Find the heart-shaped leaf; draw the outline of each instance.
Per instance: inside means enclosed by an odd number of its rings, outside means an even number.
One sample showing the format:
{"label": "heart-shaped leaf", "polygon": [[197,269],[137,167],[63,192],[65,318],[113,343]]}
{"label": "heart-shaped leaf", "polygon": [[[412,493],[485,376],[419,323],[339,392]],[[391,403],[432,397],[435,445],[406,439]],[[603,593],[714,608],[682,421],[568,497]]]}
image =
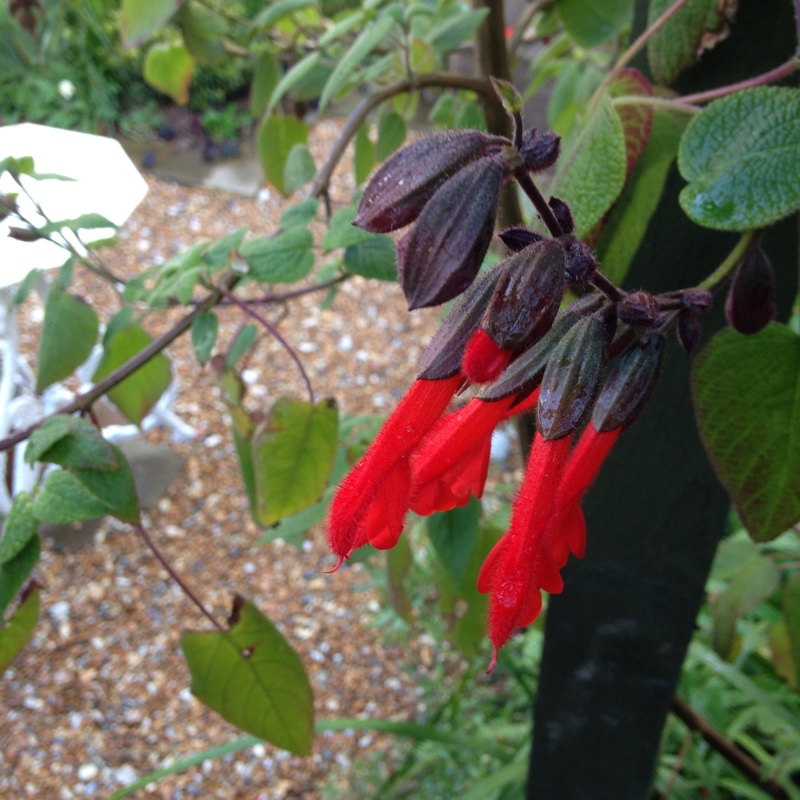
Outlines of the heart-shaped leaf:
{"label": "heart-shaped leaf", "polygon": [[715,101],[689,123],[681,142],[678,158],[679,171],[689,183],[680,194],[680,205],[691,219],[703,226],[726,230],[746,230],[768,225],[800,208],[800,103],[800,90],[775,87],[760,87],[733,94]]}
{"label": "heart-shaped leaf", "polygon": [[160,42],[155,44],[149,49],[144,61],[144,78],[149,85],[169,96],[179,105],[185,105],[189,98],[189,88],[194,67],[194,60],[184,45],[178,42],[167,43]]}
{"label": "heart-shaped leaf", "polygon": [[334,402],[329,399],[316,404],[287,398],[281,398],[276,401],[267,418],[255,432],[252,442],[259,523],[268,526],[317,502],[325,489],[335,457],[338,433],[338,413]]}
{"label": "heart-shaped leaf", "polygon": [[744,525],[755,540],[765,541],[773,538],[800,520],[800,338],[788,328],[777,324],[771,324],[757,334],[747,337],[729,329],[723,330],[712,339],[696,360],[692,376],[693,395],[702,440],[721,481],[731,496]]}
{"label": "heart-shaped leaf", "polygon": [[191,690],[196,697],[236,726],[296,755],[307,755],[310,751],[313,734],[313,700],[309,680],[300,657],[270,621],[249,600],[235,596],[229,629],[225,631],[185,632],[180,640],[192,677]]}

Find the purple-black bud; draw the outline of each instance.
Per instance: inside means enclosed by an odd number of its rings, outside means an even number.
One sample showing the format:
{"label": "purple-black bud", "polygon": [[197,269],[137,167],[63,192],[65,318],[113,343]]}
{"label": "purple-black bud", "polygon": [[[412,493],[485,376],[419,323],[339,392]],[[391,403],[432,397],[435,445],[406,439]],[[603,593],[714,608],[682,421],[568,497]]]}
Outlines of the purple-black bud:
{"label": "purple-black bud", "polygon": [[574,219],[569,205],[564,201],[552,195],[547,202],[550,207],[564,234],[570,234],[574,232],[575,226]]}
{"label": "purple-black bud", "polygon": [[10,226],[8,230],[8,237],[23,242],[33,242],[43,238],[42,234],[37,229]]}
{"label": "purple-black bud", "polygon": [[371,232],[390,232],[406,226],[415,220],[439,187],[460,169],[486,153],[491,139],[476,129],[442,132],[423,138],[400,150],[385,161],[368,182],[359,204],[358,212],[353,224]]}
{"label": "purple-black bud", "polygon": [[652,394],[660,371],[664,347],[664,337],[657,333],[652,333],[636,343],[617,358],[612,364],[594,407],[592,415],[592,424],[598,432],[604,432],[632,424],[641,412]]}
{"label": "purple-black bud", "polygon": [[725,310],[729,324],[741,334],[750,335],[757,333],[771,321],[775,312],[775,277],[773,269],[765,253],[759,246],[747,251],[736,270],[726,301]]}
{"label": "purple-black bud", "polygon": [[696,348],[699,342],[702,332],[702,325],[698,314],[690,309],[681,313],[678,319],[676,330],[676,336],[681,347],[687,354],[691,354]]}
{"label": "purple-black bud", "polygon": [[619,320],[624,323],[636,328],[651,328],[656,324],[660,314],[660,308],[657,300],[650,293],[643,291],[637,291],[627,294],[617,305],[617,315]]}
{"label": "purple-black bud", "polygon": [[488,248],[493,233],[500,188],[504,173],[503,164],[498,160],[487,157],[468,165],[446,181],[436,192],[422,211],[416,225],[406,236],[402,248],[398,248],[398,275],[410,309],[438,305],[458,295],[471,284],[477,274]]}
{"label": "purple-black bud", "polygon": [[496,287],[482,327],[499,348],[517,350],[529,346],[542,337],[551,327],[558,311],[564,288],[565,259],[563,250],[554,239],[544,239],[511,256],[503,262],[505,269]]}
{"label": "purple-black bud", "polygon": [[513,226],[503,230],[498,235],[508,249],[514,252],[518,252],[536,242],[544,240],[544,236],[524,226]]}
{"label": "purple-black bud", "polygon": [[560,155],[560,137],[551,132],[539,134],[536,129],[530,129],[523,134],[520,152],[526,169],[534,172],[546,169],[554,165]]}
{"label": "purple-black bud", "polygon": [[579,320],[565,335],[553,351],[544,373],[538,404],[537,429],[546,440],[559,439],[570,434],[579,427],[596,396],[603,373],[606,335],[601,321],[593,316]]}
{"label": "purple-black bud", "polygon": [[578,285],[585,285],[591,278],[598,266],[597,259],[589,246],[570,234],[559,237],[558,241],[564,250],[566,260],[565,265],[565,277],[568,282]]}

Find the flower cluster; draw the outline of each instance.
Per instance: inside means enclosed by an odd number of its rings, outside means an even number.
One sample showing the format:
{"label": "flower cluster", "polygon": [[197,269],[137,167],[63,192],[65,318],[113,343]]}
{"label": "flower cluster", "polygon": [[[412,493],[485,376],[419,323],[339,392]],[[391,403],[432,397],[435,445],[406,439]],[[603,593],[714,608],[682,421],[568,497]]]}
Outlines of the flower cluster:
{"label": "flower cluster", "polygon": [[[409,512],[426,515],[460,506],[484,492],[494,427],[517,414],[535,410],[536,431],[522,484],[513,506],[510,525],[486,558],[478,578],[478,590],[489,595],[489,633],[495,655],[516,629],[529,625],[541,612],[543,591],[560,592],[564,586],[560,572],[570,555],[583,556],[587,532],[579,503],[622,431],[636,419],[656,385],[666,331],[693,321],[709,302],[707,293],[691,290],[655,297],[645,292],[624,293],[602,277],[592,250],[572,236],[573,223],[568,204],[554,197],[545,204],[528,175],[553,164],[558,156],[558,137],[517,130],[513,141],[469,131],[436,134],[398,152],[379,169],[366,188],[355,224],[375,232],[391,231],[416,223],[398,244],[399,276],[411,308],[457,299],[426,350],[417,379],[337,491],[328,518],[328,542],[340,565],[361,545],[387,549],[397,544]],[[548,237],[519,226],[499,234],[511,254],[483,273],[477,274],[492,235],[500,185],[511,178],[530,192],[552,235]],[[559,310],[567,284],[599,288]],[[475,395],[461,407],[447,413],[452,399],[470,386]]]}

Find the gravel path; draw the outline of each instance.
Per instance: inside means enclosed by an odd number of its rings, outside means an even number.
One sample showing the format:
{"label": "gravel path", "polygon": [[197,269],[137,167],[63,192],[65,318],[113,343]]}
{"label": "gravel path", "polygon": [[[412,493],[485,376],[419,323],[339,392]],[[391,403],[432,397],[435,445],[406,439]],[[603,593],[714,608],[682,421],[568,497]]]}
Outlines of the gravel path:
{"label": "gravel path", "polygon": [[[46,538],[36,576],[44,586],[42,614],[34,636],[0,683],[0,699],[6,711],[0,734],[0,797],[105,798],[112,790],[171,761],[242,735],[193,698],[178,641],[182,629],[208,629],[204,619],[170,581],[132,529],[107,520],[82,547]],[[301,550],[279,541],[253,548],[259,532],[250,520],[223,407],[207,371],[198,367],[184,338],[168,350],[180,382],[176,411],[199,432],[195,439],[174,449],[187,461],[181,474],[147,515],[146,522],[166,556],[219,618],[227,617],[233,591],[251,597],[298,649],[311,676],[317,717],[360,716],[412,719],[418,706],[415,684],[404,663],[424,672],[431,657],[413,636],[402,650],[382,645],[371,623],[380,599],[374,591],[352,591],[367,578],[359,564],[330,576],[322,572],[332,564],[318,527]],[[274,307],[267,312],[302,355],[318,396],[334,396],[345,413],[386,413],[412,380],[423,348],[436,325],[436,312],[409,316],[398,288],[354,279],[344,285],[330,310],[320,310],[321,297],[309,295],[292,302],[285,317]],[[301,759],[262,744],[150,787],[136,796],[166,798],[316,798],[325,778],[346,786],[351,763],[367,752],[393,747],[387,737],[348,731],[318,736],[311,757]],[[244,224],[255,234],[270,233],[284,205],[274,197],[258,200],[149,180],[150,192],[125,229],[123,242],[105,257],[110,267],[127,276],[198,241],[216,238]],[[276,343],[262,337],[246,365],[252,407],[266,407],[283,392],[304,396],[295,367]],[[94,302],[113,310],[113,296],[99,281],[82,275],[78,287]],[[42,311],[31,303],[25,307],[24,344],[35,353],[35,323]],[[226,342],[242,322],[241,312],[228,307],[220,312],[222,342]],[[153,335],[162,332],[184,312],[179,309],[148,317],[146,325]],[[342,205],[353,185],[345,162],[333,190],[334,208]],[[314,143],[318,163],[336,127],[323,122]],[[146,438],[159,444],[169,440],[165,431],[152,431]]]}

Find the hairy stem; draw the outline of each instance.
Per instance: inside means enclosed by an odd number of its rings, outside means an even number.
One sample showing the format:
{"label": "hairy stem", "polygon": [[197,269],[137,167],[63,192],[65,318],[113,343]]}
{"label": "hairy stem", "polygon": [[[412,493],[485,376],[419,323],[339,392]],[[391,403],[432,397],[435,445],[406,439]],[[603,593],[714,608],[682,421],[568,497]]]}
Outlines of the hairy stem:
{"label": "hairy stem", "polygon": [[277,341],[278,341],[295,363],[305,384],[309,397],[309,402],[313,404],[315,401],[315,397],[312,385],[309,377],[302,363],[302,361],[286,339],[281,335],[275,327],[258,312],[243,301],[227,290],[222,289],[224,296],[241,309],[249,316],[256,321]]}
{"label": "hairy stem", "polygon": [[513,173],[516,180],[533,204],[537,212],[548,229],[552,236],[559,236],[563,234],[561,226],[552,210],[529,174],[526,170],[521,168]]}
{"label": "hairy stem", "polygon": [[180,588],[184,593],[210,621],[217,629],[224,633],[226,632],[224,626],[220,624],[197,596],[183,580],[164,556],[144,526],[138,523],[134,527],[147,546],[171,578]]}

